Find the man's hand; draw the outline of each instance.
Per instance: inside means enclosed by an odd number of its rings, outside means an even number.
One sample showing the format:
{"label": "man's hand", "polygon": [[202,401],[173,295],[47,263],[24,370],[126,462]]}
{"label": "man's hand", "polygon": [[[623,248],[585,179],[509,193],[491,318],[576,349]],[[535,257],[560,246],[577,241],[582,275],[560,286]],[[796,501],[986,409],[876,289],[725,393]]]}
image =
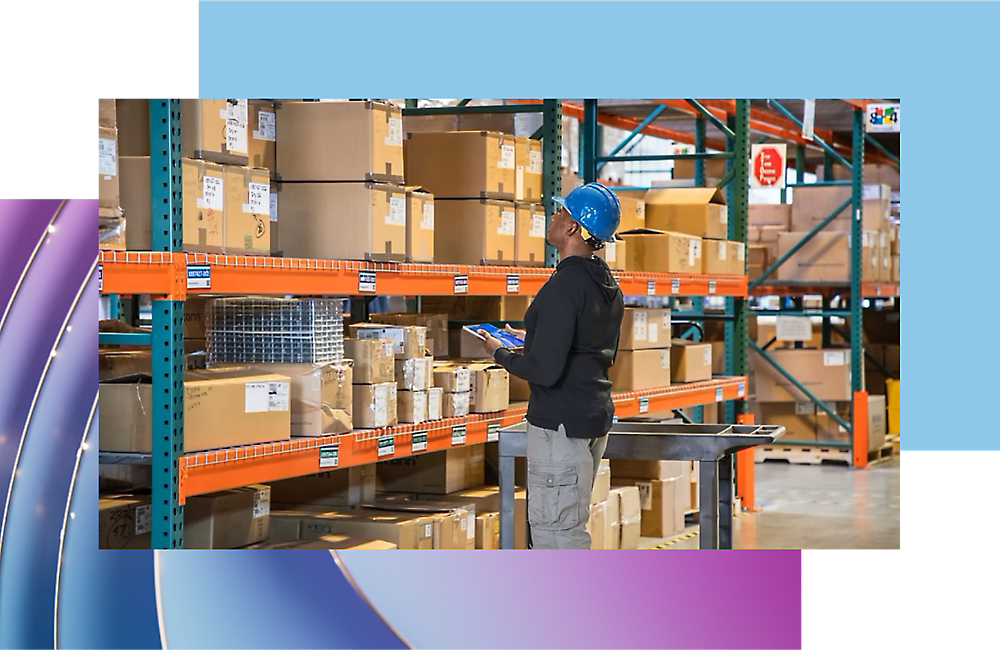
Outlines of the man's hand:
{"label": "man's hand", "polygon": [[506,324],[505,327],[506,332],[515,336],[523,341],[526,337],[526,331],[513,328],[508,324]]}
{"label": "man's hand", "polygon": [[492,358],[496,349],[503,347],[502,343],[484,330],[481,329],[477,332],[484,337],[483,345]]}

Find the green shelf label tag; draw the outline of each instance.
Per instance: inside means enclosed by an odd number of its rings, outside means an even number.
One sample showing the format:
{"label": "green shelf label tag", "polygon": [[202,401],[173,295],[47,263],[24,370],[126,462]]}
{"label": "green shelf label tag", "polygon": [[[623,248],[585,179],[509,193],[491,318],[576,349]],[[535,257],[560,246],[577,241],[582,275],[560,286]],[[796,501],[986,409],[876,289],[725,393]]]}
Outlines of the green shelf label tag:
{"label": "green shelf label tag", "polygon": [[338,467],[339,452],[339,445],[331,445],[329,446],[320,447],[319,452],[319,467],[323,468]]}
{"label": "green shelf label tag", "polygon": [[394,455],[394,435],[390,434],[384,434],[379,437],[377,445],[377,453],[378,457],[390,456]]}
{"label": "green shelf label tag", "polygon": [[465,444],[466,438],[466,425],[457,425],[452,427],[452,445],[457,446]]}
{"label": "green shelf label tag", "polygon": [[487,429],[487,442],[494,442],[498,441],[499,437],[499,430],[500,426],[499,423],[494,422],[488,424]]}
{"label": "green shelf label tag", "polygon": [[425,430],[420,432],[413,432],[411,439],[411,453],[426,451],[427,447],[427,433]]}
{"label": "green shelf label tag", "polygon": [[647,413],[649,409],[648,398],[644,397],[639,397],[639,413]]}

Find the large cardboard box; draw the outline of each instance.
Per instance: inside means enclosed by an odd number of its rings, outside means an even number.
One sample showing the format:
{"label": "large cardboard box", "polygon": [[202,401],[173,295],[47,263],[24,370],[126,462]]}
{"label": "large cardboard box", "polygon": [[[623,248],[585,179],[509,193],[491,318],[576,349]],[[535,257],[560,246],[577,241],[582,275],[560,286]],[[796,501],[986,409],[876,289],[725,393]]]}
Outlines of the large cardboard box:
{"label": "large cardboard box", "polygon": [[362,465],[273,482],[271,486],[271,501],[275,509],[311,507],[348,507],[371,501],[375,498],[376,486],[376,476],[375,465]]}
{"label": "large cardboard box", "polygon": [[270,186],[269,173],[267,169],[254,168],[225,165],[223,169],[225,190],[224,208],[223,249],[225,253],[248,255],[269,255],[271,250],[269,207]]}
{"label": "large cardboard box", "polygon": [[[777,280],[810,281],[844,281],[850,278],[851,261],[850,248],[850,232],[819,232],[776,270]],[[873,231],[864,231],[862,244],[863,275],[864,279],[875,279],[878,261],[877,234]],[[778,255],[783,255],[799,242],[808,233],[802,232],[793,232],[779,234]]]}
{"label": "large cardboard box", "polygon": [[586,528],[591,538],[591,549],[605,549],[605,526],[606,502],[602,502],[590,505],[590,514]]}
{"label": "large cardboard box", "polygon": [[[821,409],[817,408],[816,414],[817,426],[817,439],[820,441],[836,441],[843,442],[850,441],[850,436],[847,430],[843,427],[832,417],[827,413]],[[847,402],[826,402],[827,406],[831,407],[837,414],[842,419],[849,423],[851,422],[850,404]]]}
{"label": "large cardboard box", "polygon": [[425,262],[429,263],[434,261],[434,236],[435,218],[434,195],[419,188],[411,187],[406,190],[406,258],[408,262]]}
{"label": "large cardboard box", "polygon": [[407,359],[395,359],[395,380],[399,390],[412,391],[425,391],[433,385],[433,359],[429,356]]}
{"label": "large cardboard box", "polygon": [[646,228],[684,233],[704,238],[724,239],[728,237],[728,211],[722,191],[714,188],[666,188],[650,190],[646,195],[645,202]]}
{"label": "large cardboard box", "polygon": [[127,245],[129,250],[151,251],[151,225],[150,212],[151,206],[150,183],[150,157],[131,157],[121,156],[118,160],[119,168],[121,208],[127,225]]}
{"label": "large cardboard box", "polygon": [[609,370],[609,377],[614,391],[631,391],[670,386],[671,377],[671,355],[669,347],[661,349],[637,350],[619,350],[614,363]]}
{"label": "large cardboard box", "polygon": [[383,323],[399,325],[413,325],[426,327],[427,346],[430,350],[433,356],[443,358],[448,356],[448,314],[420,313],[409,313],[405,314],[379,314],[372,316]]}
{"label": "large cardboard box", "polygon": [[634,350],[669,347],[671,340],[671,318],[669,309],[626,308],[623,318],[619,343],[619,350]]}
{"label": "large cardboard box", "polygon": [[898,283],[900,282],[900,255],[892,255],[892,261],[891,282]]}
{"label": "large cardboard box", "polygon": [[504,410],[509,406],[509,372],[501,366],[493,363],[471,363],[469,366],[471,382],[470,405],[470,412],[477,413],[486,413]]}
{"label": "large cardboard box", "polygon": [[817,429],[816,406],[811,402],[784,402],[780,403],[757,403],[755,418],[759,424],[785,426],[785,433],[782,439],[796,441],[815,441],[817,436]]}
{"label": "large cardboard box", "polygon": [[120,204],[119,172],[118,163],[117,131],[115,128],[99,127],[99,208],[119,209]]}
{"label": "large cardboard box", "polygon": [[353,361],[353,382],[360,384],[377,384],[395,381],[393,343],[389,339],[371,338],[361,339],[344,339],[344,357]]}
{"label": "large cardboard box", "polygon": [[[365,259],[403,261],[406,255],[406,189],[400,186],[375,183],[307,183],[281,183],[281,246],[285,256],[324,259]],[[336,148],[320,147],[317,149],[332,150]]]}
{"label": "large cardboard box", "polygon": [[680,478],[644,481],[624,478],[612,478],[613,485],[633,485],[638,489],[641,511],[640,535],[651,537],[667,537],[679,534],[684,530],[684,510],[678,507],[677,489],[688,490],[686,481],[682,486]]}
{"label": "large cardboard box", "polygon": [[454,200],[438,199],[435,204],[435,254],[437,262],[464,264],[513,264],[515,257],[516,211],[514,202],[488,199],[476,199]]}
{"label": "large cardboard box", "polygon": [[[826,401],[850,401],[852,396],[851,383],[850,349],[777,349],[769,351],[770,356],[819,399]],[[781,375],[768,363],[758,360],[755,379],[757,399],[762,402],[804,402],[809,399]]]}
{"label": "large cardboard box", "polygon": [[182,153],[184,157],[208,160],[222,164],[239,165],[247,165],[249,152],[248,115],[249,111],[247,99],[193,99],[181,101],[181,125]]}
{"label": "large cardboard box", "polygon": [[470,414],[471,391],[466,392],[442,392],[441,414],[443,418],[460,417],[466,416]]}
{"label": "large cardboard box", "polygon": [[424,358],[426,351],[426,340],[427,330],[424,326],[408,325],[403,326],[378,323],[359,323],[350,325],[351,337],[359,339],[376,339],[393,340],[393,352],[396,359]]}
{"label": "large cardboard box", "polygon": [[272,172],[276,169],[276,119],[274,102],[266,100],[249,100],[249,120],[248,124],[249,134],[249,166],[266,169]]}
{"label": "large cardboard box", "polygon": [[438,452],[434,452],[380,462],[377,466],[378,490],[385,492],[398,492],[432,494],[448,494],[482,485],[484,478],[484,449],[482,445],[470,445]]}
{"label": "large cardboard box", "polygon": [[183,205],[183,243],[185,250],[223,253],[225,239],[224,221],[226,203],[225,178],[224,165],[185,157],[182,161]]}
{"label": "large cardboard box", "polygon": [[658,272],[702,273],[702,239],[696,236],[675,232],[668,232],[648,229],[627,231],[621,233],[627,245],[626,250],[627,255],[626,268],[633,271]]}
{"label": "large cardboard box", "polygon": [[748,222],[750,226],[776,226],[783,230],[789,230],[791,222],[792,204],[752,204],[748,206]]}
{"label": "large cardboard box", "polygon": [[628,459],[611,459],[610,463],[611,475],[615,477],[651,479],[663,480],[682,476],[684,472],[684,466],[688,461],[654,460]]}
{"label": "large cardboard box", "polygon": [[355,428],[379,428],[389,426],[397,422],[397,392],[395,383],[383,383],[379,384],[353,384],[353,423]]}
{"label": "large cardboard box", "polygon": [[[645,207],[645,197],[646,191],[619,190],[612,188],[614,192],[619,200],[621,211],[621,218],[618,230],[623,231],[646,228]],[[563,194],[568,192],[567,188],[563,188]]]}
{"label": "large cardboard box", "polygon": [[398,402],[397,406],[398,421],[402,423],[420,423],[428,420],[428,392],[425,390],[420,391],[404,390],[397,390],[397,397]]}
{"label": "large cardboard box", "polygon": [[747,273],[751,279],[759,278],[769,266],[772,261],[769,257],[767,246],[760,244],[751,244],[748,246]]}
{"label": "large cardboard box", "polygon": [[886,397],[882,395],[869,395],[868,400],[868,429],[869,451],[874,451],[882,447],[886,441],[886,436],[888,431],[887,420]]}
{"label": "large cardboard box", "polygon": [[234,549],[263,541],[268,538],[271,494],[269,485],[250,485],[221,492],[188,497],[184,510],[184,547],[192,549]]}
{"label": "large cardboard box", "polygon": [[[282,141],[277,153],[277,172],[282,180],[338,181],[403,183],[404,177],[402,122],[401,109],[389,104],[365,101],[356,102],[281,102],[277,111],[277,130],[282,133]],[[349,223],[355,223],[358,214],[347,212],[353,217]],[[336,142],[336,146],[323,145]],[[423,185],[417,181],[410,185]],[[402,245],[397,251],[403,253]]]}
{"label": "large cardboard box", "polygon": [[99,548],[116,550],[125,549],[149,549],[152,517],[149,497],[126,495],[116,495],[112,497],[100,497],[99,502]]}
{"label": "large cardboard box", "polygon": [[319,436],[350,431],[353,427],[352,422],[353,406],[353,369],[350,363],[325,363],[321,364],[254,364],[249,368],[255,372],[275,374],[290,377],[291,436]]}
{"label": "large cardboard box", "polygon": [[490,360],[490,354],[484,346],[482,340],[465,330],[460,323],[455,323],[450,326],[449,333],[449,356],[455,359],[464,360]]}
{"label": "large cardboard box", "polygon": [[516,199],[520,201],[540,202],[542,198],[542,184],[543,162],[542,142],[531,138],[515,137],[515,173]]}
{"label": "large cardboard box", "polygon": [[514,259],[520,265],[542,266],[545,262],[546,224],[546,216],[544,206],[536,203],[517,202],[515,206],[516,213]]}
{"label": "large cardboard box", "polygon": [[[499,494],[499,488],[489,486],[461,491],[449,497],[461,500],[475,500],[477,512],[499,512],[500,503]],[[525,489],[515,489],[514,498],[514,549],[526,549],[528,523],[527,518],[527,498]]]}
{"label": "large cardboard box", "polygon": [[628,260],[626,247],[627,243],[625,239],[621,237],[616,237],[616,241],[612,242],[607,242],[604,247],[596,252],[596,255],[604,259],[610,269],[623,270],[628,269]]}
{"label": "large cardboard box", "polygon": [[149,99],[144,99],[115,99],[116,124],[118,131],[119,156],[150,156],[149,109]]}
{"label": "large cardboard box", "polygon": [[311,539],[324,535],[341,533],[384,540],[395,544],[399,549],[410,550],[429,550],[433,548],[434,517],[418,513],[393,512],[389,511],[331,510],[324,512],[287,511],[275,511],[271,517],[297,520],[302,539]]}
{"label": "large cardboard box", "polygon": [[703,273],[708,274],[743,275],[746,256],[745,245],[741,242],[704,239],[702,245]]}
{"label": "large cardboard box", "polygon": [[475,549],[491,550],[499,549],[499,512],[485,512],[476,515],[476,526]]}
{"label": "large cardboard box", "polygon": [[671,381],[680,383],[702,381],[712,379],[712,346],[707,343],[698,343],[683,339],[675,339],[670,350]]}
{"label": "large cardboard box", "polygon": [[464,131],[439,133],[408,133],[405,144],[406,178],[407,184],[423,186],[440,198],[493,198],[511,201],[516,198],[516,144],[513,136],[497,132],[483,131]]}
{"label": "large cardboard box", "polygon": [[434,364],[434,385],[441,388],[447,393],[463,393],[471,390],[472,382],[470,366],[445,362],[439,362]]}
{"label": "large cardboard box", "polygon": [[618,507],[620,527],[619,549],[637,549],[641,532],[641,499],[638,487],[633,485],[618,487],[610,491],[609,500],[614,499],[618,501]]}
{"label": "large cardboard box", "polygon": [[[794,188],[793,194],[791,230],[807,232],[811,230],[851,196],[851,186],[823,186],[815,187],[802,186]],[[883,191],[881,186],[872,185],[864,187],[862,209],[862,229],[879,231],[888,229],[889,205],[890,204],[888,190]],[[825,232],[850,232],[852,207],[850,203],[824,228]]]}
{"label": "large cardboard box", "polygon": [[[242,369],[186,371],[184,385],[184,451],[189,452],[290,439],[289,378],[281,375],[252,373]],[[152,385],[148,383],[101,383],[99,390],[103,407],[100,411],[100,451],[150,453],[151,447]]]}

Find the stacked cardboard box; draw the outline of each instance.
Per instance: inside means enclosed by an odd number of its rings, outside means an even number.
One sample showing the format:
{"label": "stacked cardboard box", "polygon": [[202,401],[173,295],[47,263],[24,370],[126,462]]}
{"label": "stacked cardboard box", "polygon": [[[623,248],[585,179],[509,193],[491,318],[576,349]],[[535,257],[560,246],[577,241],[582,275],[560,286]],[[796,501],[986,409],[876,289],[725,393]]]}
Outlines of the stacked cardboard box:
{"label": "stacked cardboard box", "polygon": [[544,206],[539,203],[520,202],[515,202],[516,213],[514,259],[518,265],[527,266],[543,266],[545,261],[546,219]]}
{"label": "stacked cardboard box", "polygon": [[481,486],[484,481],[484,449],[482,445],[469,445],[438,452],[419,454],[404,458],[388,460],[377,464],[378,491],[383,492],[429,494],[449,494]]}
{"label": "stacked cardboard box", "polygon": [[627,308],[624,313],[617,356],[609,374],[613,389],[617,391],[630,391],[669,386],[671,371],[671,318],[669,309]]}
{"label": "stacked cardboard box", "polygon": [[105,249],[115,249],[122,250],[126,248],[126,223],[123,217],[120,202],[120,176],[118,138],[115,100],[99,100],[99,247]]}
{"label": "stacked cardboard box", "polygon": [[690,505],[690,464],[683,461],[662,461],[614,460],[611,465],[612,473],[612,484],[616,486],[633,486],[638,489],[641,513],[640,522],[641,535],[649,537],[667,537],[681,533],[684,529],[684,516]]}
{"label": "stacked cardboard box", "polygon": [[471,394],[472,386],[471,371],[469,366],[445,362],[437,362],[434,366],[434,383],[442,389],[441,416],[446,417],[468,416],[472,398]]}
{"label": "stacked cardboard box", "polygon": [[638,488],[634,486],[622,486],[610,490],[608,502],[608,515],[609,519],[617,513],[617,519],[611,527],[612,544],[618,544],[609,548],[632,549],[637,549],[641,532],[641,502]]}
{"label": "stacked cardboard box", "polygon": [[[477,488],[463,490],[444,497],[434,496],[433,499],[448,502],[463,503],[474,502],[477,517],[490,512],[497,522],[492,532],[484,531],[484,537],[488,537],[489,541],[483,540],[482,546],[477,542],[477,548],[487,548],[487,544],[494,544],[499,547],[499,530],[498,525],[500,500],[498,487],[485,486]],[[514,549],[527,549],[527,506],[526,491],[522,489],[516,489],[514,495]]]}
{"label": "stacked cardboard box", "polygon": [[537,204],[541,203],[542,195],[543,154],[541,141],[523,137],[515,137],[515,172],[516,176],[515,185],[515,200]]}
{"label": "stacked cardboard box", "polygon": [[400,549],[415,550],[420,549],[429,550],[434,547],[435,516],[421,513],[355,509],[329,509],[315,511],[292,509],[271,511],[271,534],[268,541],[279,543],[316,539],[329,534],[343,534],[387,541]]}
{"label": "stacked cardboard box", "polygon": [[250,366],[253,371],[283,375],[290,377],[291,436],[313,437],[350,431],[353,427],[353,368],[349,362],[316,364],[257,364]]}
{"label": "stacked cardboard box", "polygon": [[605,459],[601,461],[595,473],[594,483],[592,491],[587,530],[591,537],[591,549],[618,549],[620,544],[620,529],[619,506],[617,498],[612,502],[610,498],[611,472],[609,461]]}
{"label": "stacked cardboard box", "polygon": [[375,317],[381,322],[397,325],[413,325],[426,327],[426,347],[435,358],[448,358],[448,314],[442,313],[438,314],[432,313],[396,313],[394,314],[379,314]]}
{"label": "stacked cardboard box", "polygon": [[221,164],[212,161],[184,158],[182,162],[183,202],[183,243],[185,250],[254,255],[270,253],[270,187],[269,170],[265,169]]}
{"label": "stacked cardboard box", "polygon": [[674,339],[670,352],[670,363],[671,381],[675,383],[684,383],[709,380],[712,376],[713,368],[711,343],[699,343],[684,339]]}
{"label": "stacked cardboard box", "polygon": [[435,222],[434,201],[434,195],[420,188],[408,187],[406,191],[406,259],[410,262],[434,262],[434,226]]}
{"label": "stacked cardboard box", "polygon": [[184,547],[194,549],[235,549],[264,541],[268,538],[271,495],[270,487],[265,485],[251,485],[210,494],[188,497],[184,510]]}
{"label": "stacked cardboard box", "polygon": [[388,426],[397,422],[397,396],[394,363],[394,341],[388,338],[356,338],[344,340],[345,356],[353,361],[353,423],[356,428],[376,428]]}
{"label": "stacked cardboard box", "polygon": [[271,483],[271,502],[275,509],[291,509],[307,507],[349,507],[371,501],[375,498],[376,486],[376,465],[360,465]]}
{"label": "stacked cardboard box", "polygon": [[460,502],[431,499],[416,499],[408,495],[387,494],[356,510],[360,513],[369,512],[373,514],[392,513],[422,514],[432,518],[432,548],[443,550],[463,550],[475,548],[476,530],[476,502],[469,500]]}

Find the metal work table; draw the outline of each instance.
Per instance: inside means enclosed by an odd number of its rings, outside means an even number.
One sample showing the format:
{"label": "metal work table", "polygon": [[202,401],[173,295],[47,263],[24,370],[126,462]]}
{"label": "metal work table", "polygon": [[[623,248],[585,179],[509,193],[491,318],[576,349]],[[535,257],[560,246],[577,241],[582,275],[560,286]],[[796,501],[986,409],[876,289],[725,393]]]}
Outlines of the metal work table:
{"label": "metal work table", "polygon": [[[773,442],[784,434],[784,427],[759,425],[705,425],[623,420],[616,423],[610,432],[604,458],[617,459],[678,460],[699,461],[700,549],[732,549],[733,493],[733,452]],[[514,501],[514,458],[526,456],[527,442],[526,422],[522,422],[499,432],[500,549],[513,549]]]}

